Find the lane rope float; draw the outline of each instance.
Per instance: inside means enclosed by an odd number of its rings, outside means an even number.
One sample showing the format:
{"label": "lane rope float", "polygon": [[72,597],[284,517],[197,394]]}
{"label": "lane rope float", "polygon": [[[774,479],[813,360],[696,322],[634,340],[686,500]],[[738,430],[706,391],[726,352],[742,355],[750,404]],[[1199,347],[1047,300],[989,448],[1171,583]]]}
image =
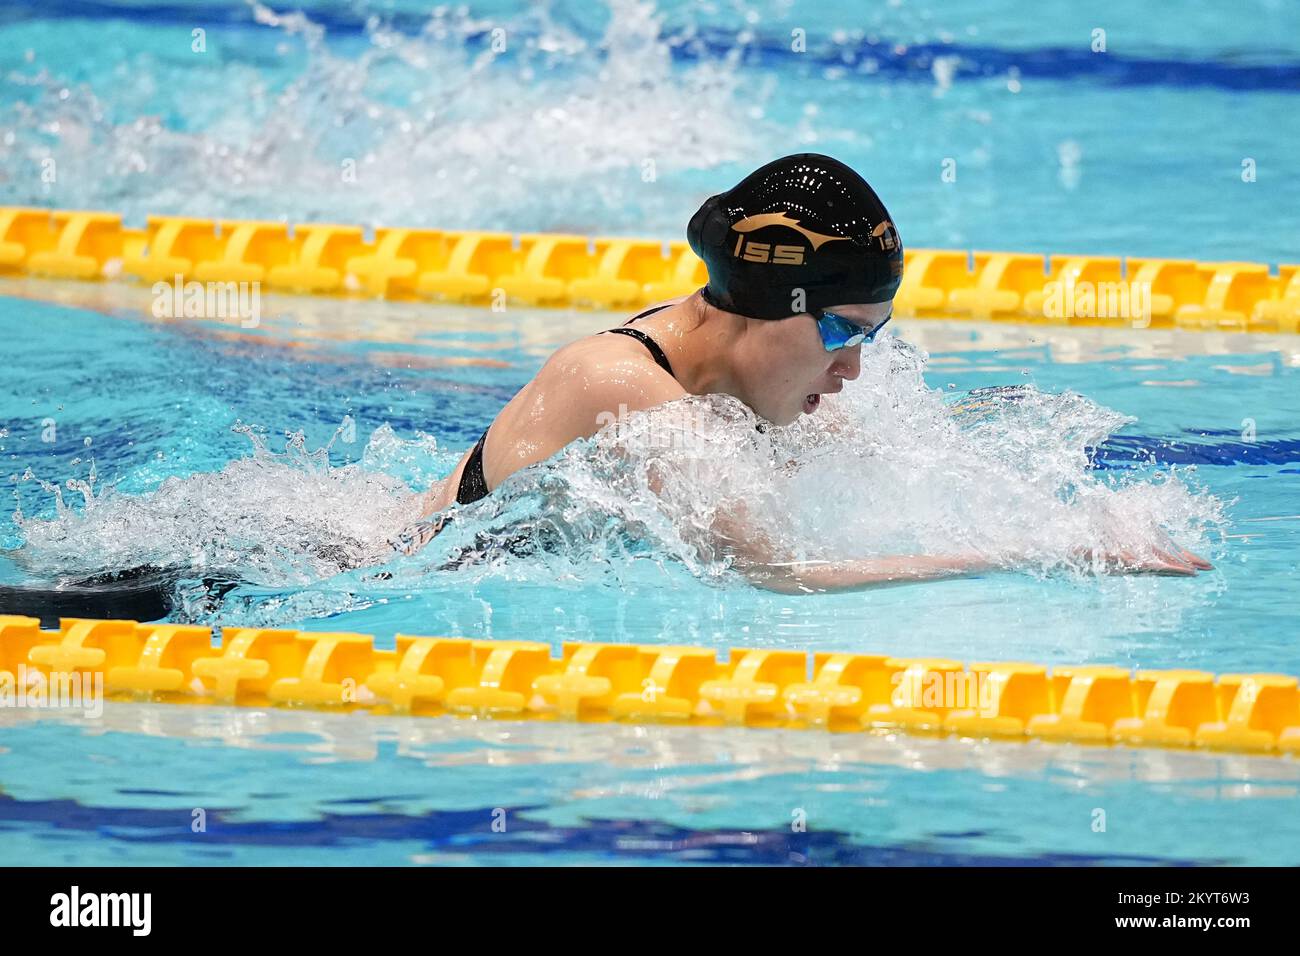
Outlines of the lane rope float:
{"label": "lane rope float", "polygon": [[[691,293],[707,281],[704,266],[684,241],[574,235],[394,228],[365,229],[351,225],[148,216],[143,229],[125,227],[118,213],[0,206],[0,273],[87,280],[132,279],[146,283],[258,283],[271,290],[295,293],[482,304],[510,301],[529,306],[629,308]],[[1264,263],[1060,254],[918,249],[906,251],[904,279],[894,303],[900,315],[921,318],[998,320],[1022,323],[1281,333],[1300,332],[1300,264],[1280,264],[1275,271]]]}
{"label": "lane rope float", "polygon": [[396,635],[394,649],[379,649],[370,635],[237,627],[222,627],[219,646],[209,626],[66,618],[58,630],[42,631],[36,618],[0,614],[0,703],[18,707],[40,684],[50,699],[60,687],[97,685],[105,698],[178,704],[302,708],[398,715],[808,729],[1176,748],[1279,755],[1300,753],[1300,695],[1296,677],[1277,674],[1215,674],[1194,670],[1136,670],[1112,666],[960,661],[864,653],[732,648],[725,662],[712,647],[565,642],[559,657],[543,642]]}

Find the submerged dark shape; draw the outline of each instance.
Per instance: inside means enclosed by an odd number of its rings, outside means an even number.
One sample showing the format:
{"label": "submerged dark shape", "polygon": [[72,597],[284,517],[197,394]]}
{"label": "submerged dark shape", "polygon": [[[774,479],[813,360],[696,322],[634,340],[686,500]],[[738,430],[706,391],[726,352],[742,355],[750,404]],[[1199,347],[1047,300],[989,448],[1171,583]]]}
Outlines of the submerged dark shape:
{"label": "submerged dark shape", "polygon": [[[177,583],[187,575],[180,569],[146,565],[134,568],[101,573],[70,582],[49,586],[0,586],[0,613],[40,618],[42,628],[58,628],[60,618],[89,618],[148,622],[166,618],[176,606]],[[236,586],[236,582],[206,577],[203,581],[209,601],[214,603]]]}

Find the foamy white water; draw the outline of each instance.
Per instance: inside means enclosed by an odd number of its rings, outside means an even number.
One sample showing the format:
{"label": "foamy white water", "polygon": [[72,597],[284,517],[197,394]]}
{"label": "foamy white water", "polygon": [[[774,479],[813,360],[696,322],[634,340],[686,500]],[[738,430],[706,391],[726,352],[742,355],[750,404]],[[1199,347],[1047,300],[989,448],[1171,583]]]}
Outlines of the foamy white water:
{"label": "foamy white water", "polygon": [[[604,36],[594,43],[553,20],[544,5],[499,21],[472,17],[464,8],[436,7],[418,35],[401,34],[372,17],[362,38],[333,38],[307,15],[249,2],[265,33],[244,29],[238,48],[217,50],[222,34],[210,30],[211,50],[194,54],[186,31],[176,31],[176,49],[163,56],[140,54],[122,66],[120,80],[137,92],[72,83],[33,50],[26,66],[6,78],[24,91],[9,117],[0,117],[0,165],[9,173],[6,187],[14,203],[112,209],[140,221],[148,213],[439,227],[602,232],[632,229],[647,218],[681,219],[680,196],[658,187],[659,177],[743,159],[754,146],[754,125],[764,97],[739,90],[728,58],[676,71],[653,3],[614,0]],[[203,91],[218,83],[228,95],[185,97],[184,90],[197,82]],[[179,118],[158,114],[158,103],[170,101]]]}

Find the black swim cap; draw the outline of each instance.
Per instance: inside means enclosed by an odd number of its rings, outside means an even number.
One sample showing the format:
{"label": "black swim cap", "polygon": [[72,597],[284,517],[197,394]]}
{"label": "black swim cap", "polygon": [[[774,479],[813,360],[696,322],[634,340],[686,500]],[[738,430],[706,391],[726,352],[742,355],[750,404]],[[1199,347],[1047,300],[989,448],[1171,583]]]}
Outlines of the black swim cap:
{"label": "black swim cap", "polygon": [[[801,153],[773,161],[755,171],[729,191],[709,198],[691,219],[687,233],[690,246],[707,266],[709,281],[702,294],[708,303],[732,313],[760,319],[780,319],[838,304],[886,302],[892,298],[902,278],[903,249],[888,212],[870,185],[848,166],[823,154]],[[797,291],[803,290],[803,309],[795,309]]]}

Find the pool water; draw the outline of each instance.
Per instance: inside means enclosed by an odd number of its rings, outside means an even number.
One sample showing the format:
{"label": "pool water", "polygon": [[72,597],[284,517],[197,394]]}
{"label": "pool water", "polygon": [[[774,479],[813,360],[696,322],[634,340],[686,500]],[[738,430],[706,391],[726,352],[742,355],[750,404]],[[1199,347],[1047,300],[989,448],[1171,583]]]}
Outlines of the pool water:
{"label": "pool water", "polygon": [[[885,200],[906,246],[1294,262],[1300,223],[1300,182],[1292,175],[1300,125],[1289,121],[1300,85],[1300,9],[1276,0],[1243,0],[1230,18],[1214,8],[1153,15],[1116,0],[1087,5],[1048,0],[1028,18],[1015,2],[782,3],[612,2],[598,6],[569,0],[436,7],[414,0],[342,3],[313,0],[287,7],[191,0],[166,3],[14,0],[0,17],[0,202],[119,211],[139,226],[147,213],[413,226],[682,237],[690,212],[766,160],[801,149],[829,153],[861,171]],[[1095,30],[1104,30],[1105,52],[1093,52]],[[197,53],[194,29],[206,30]]]}
{"label": "pool water", "polygon": [[[718,402],[691,406],[722,473],[673,487],[679,504],[707,516],[727,494],[745,493],[805,555],[975,548],[1020,556],[1019,569],[930,584],[796,599],[752,589],[667,523],[637,476],[612,466],[608,434],[519,475],[415,557],[395,556],[387,541],[419,514],[414,494],[446,475],[499,409],[560,344],[622,321],[623,315],[263,296],[262,324],[154,320],[147,287],[52,283],[0,277],[0,474],[11,497],[0,522],[0,583],[156,561],[241,578],[215,611],[185,602],[180,618],[366,632],[388,647],[396,634],[839,649],[950,657],[1300,673],[1293,578],[1300,560],[1300,340],[1257,336],[1040,328],[899,319],[864,357],[862,376],[809,421],[755,449],[743,410]],[[1271,41],[1188,17],[1156,25],[1119,8],[1082,17],[1063,5],[1031,30],[987,5],[885,6],[833,35],[831,7],[808,27],[810,56],[785,53],[798,11],[754,6],[737,54],[731,9],[615,4],[594,22],[562,4],[464,19],[401,7],[388,31],[322,5],[305,21],[177,4],[153,18],[111,9],[56,22],[57,3],[0,20],[0,199],[7,202],[212,215],[678,236],[699,199],[790,146],[828,151],[863,170],[886,198],[908,244],[1295,261],[1297,183],[1276,173],[1294,152],[1297,54],[1289,9],[1252,5]],[[45,863],[1036,862],[1295,864],[1297,771],[1292,759],[792,732],[538,725],[109,704],[100,719],[0,709],[0,843],[8,860]],[[1216,564],[1197,578],[1094,577],[1067,560],[1077,545],[1158,543],[1163,529]],[[547,533],[573,528],[567,551],[517,556],[485,548],[521,525]],[[956,412],[972,388],[1024,386],[1021,400]],[[623,438],[646,462],[663,417],[638,417]],[[519,42],[503,57],[483,57],[484,38],[498,19]],[[1087,38],[1106,26],[1112,58],[1093,61]],[[207,53],[190,52],[192,21],[209,24]],[[363,174],[343,189],[337,171],[351,157]],[[532,70],[528,95],[497,105]],[[38,173],[51,154],[62,172],[49,184]],[[1242,157],[1257,160],[1257,181],[1242,182]],[[940,180],[943,159],[956,158],[957,182]]]}
{"label": "pool water", "polygon": [[48,717],[29,722],[0,711],[5,780],[0,799],[0,841],[10,864],[91,865],[434,865],[641,864],[1096,865],[1295,864],[1295,762],[1190,753],[766,731],[575,725],[550,726],[121,704],[108,706],[95,726]]}
{"label": "pool water", "polygon": [[[5,840],[15,859],[102,862],[599,862],[1294,862],[1296,763],[1287,759],[753,731],[586,727],[186,709],[109,704],[100,720],[6,712],[1,733]],[[1189,490],[1160,507],[1215,500],[1224,511],[1193,543],[1217,568],[1192,579],[1016,572],[855,594],[787,598],[641,554],[615,559],[592,543],[557,576],[550,556],[533,556],[441,572],[418,563],[385,588],[344,572],[293,584],[306,565],[262,565],[237,548],[183,544],[204,559],[241,561],[267,585],[240,587],[212,618],[370,633],[389,647],[396,632],[545,640],[606,640],[877,651],[957,657],[1298,672],[1294,635],[1300,436],[1293,425],[1299,354],[1290,339],[1015,328],[902,319],[896,335],[929,352],[924,382],[949,404],[973,387],[1029,382],[1046,393],[1078,392],[1136,419],[1095,449],[1087,474],[1159,488],[1170,471]],[[561,311],[489,318],[472,309],[276,298],[262,327],[147,318],[148,290],[19,281],[1,288],[0,335],[20,344],[3,392],[6,470],[27,526],[1,525],[6,547],[48,522],[47,552],[93,559],[124,536],[113,516],[132,515],[131,548],[162,546],[185,520],[205,527],[252,508],[258,516],[311,515],[355,494],[362,514],[383,516],[405,486],[446,471],[500,405],[563,340],[616,323],[618,316]],[[255,459],[249,439],[230,430],[238,418],[264,425],[271,449],[284,448],[283,429],[303,430],[305,449],[326,445],[349,415],[357,437],[331,445],[328,466],[304,459],[241,471]],[[42,480],[87,480],[92,457],[98,474],[94,509],[65,485],[68,513],[60,517]],[[844,393],[865,400],[884,383],[865,374]],[[306,538],[329,531],[303,516],[295,532]],[[901,495],[918,521],[936,506]],[[1107,834],[1091,830],[1094,808],[1108,810]],[[201,838],[189,828],[196,807],[211,824]],[[175,500],[159,489],[168,477],[187,490]],[[534,480],[575,474],[561,461]],[[39,441],[46,420],[56,421],[56,442]],[[141,501],[153,501],[152,524],[139,522]],[[1243,419],[1256,419],[1252,442],[1240,434]],[[430,450],[424,428],[448,444]]]}

